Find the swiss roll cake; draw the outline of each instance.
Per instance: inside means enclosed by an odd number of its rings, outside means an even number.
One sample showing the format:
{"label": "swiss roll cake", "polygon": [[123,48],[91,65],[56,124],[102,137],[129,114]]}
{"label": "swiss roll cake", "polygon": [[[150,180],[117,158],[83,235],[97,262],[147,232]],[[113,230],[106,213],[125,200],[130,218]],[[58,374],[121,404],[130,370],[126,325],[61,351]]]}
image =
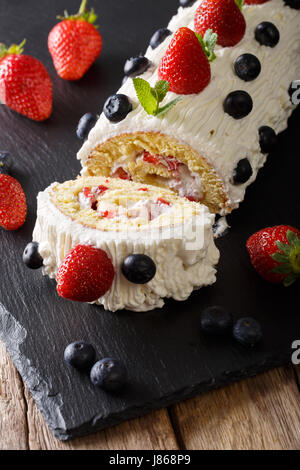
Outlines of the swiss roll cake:
{"label": "swiss roll cake", "polygon": [[[38,195],[37,220],[32,239],[39,244],[39,252],[43,259],[43,272],[52,278],[56,278],[61,265],[68,254],[76,246],[90,246],[105,252],[113,267],[114,276],[111,286],[105,294],[94,301],[111,311],[127,308],[134,311],[147,311],[164,305],[164,298],[187,299],[194,289],[214,283],[216,272],[215,267],[219,258],[219,252],[214,243],[212,229],[214,217],[205,206],[180,197],[170,190],[115,178],[97,177],[81,177],[75,180],[62,183],[55,183]],[[137,283],[134,278],[136,272],[131,272],[132,276],[124,271],[124,261],[132,255],[146,255],[155,267],[155,273],[150,281]]]}
{"label": "swiss roll cake", "polygon": [[[168,189],[179,195],[204,204],[214,213],[226,214],[238,206],[244,197],[247,186],[254,181],[260,168],[264,165],[270,146],[264,142],[273,138],[287,127],[288,119],[294,107],[289,91],[292,82],[300,78],[300,11],[289,2],[281,0],[270,0],[260,4],[245,4],[241,10],[245,21],[245,32],[242,38],[236,45],[229,47],[217,44],[215,48],[215,59],[210,63],[211,77],[207,86],[200,93],[182,94],[169,91],[164,101],[164,105],[180,96],[180,102],[161,117],[147,114],[138,99],[131,75],[117,93],[127,96],[131,107],[126,117],[118,122],[111,122],[103,112],[78,155],[83,168],[82,174],[86,176],[115,176]],[[147,68],[140,76],[153,87],[160,78],[159,69],[161,62],[179,29],[186,27],[194,31],[196,23],[195,18],[202,1],[198,0],[191,7],[181,8],[171,20],[165,32],[156,37],[162,41],[149,47],[145,55]]]}

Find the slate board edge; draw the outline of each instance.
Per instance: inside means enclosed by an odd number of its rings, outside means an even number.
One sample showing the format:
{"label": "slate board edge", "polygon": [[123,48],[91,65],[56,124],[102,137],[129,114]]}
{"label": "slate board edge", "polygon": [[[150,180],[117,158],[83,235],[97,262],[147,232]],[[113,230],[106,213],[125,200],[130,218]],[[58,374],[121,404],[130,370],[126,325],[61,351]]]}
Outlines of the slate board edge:
{"label": "slate board edge", "polygon": [[57,439],[64,441],[87,435],[121,423],[121,422],[144,415],[152,411],[170,406],[181,401],[188,399],[205,392],[225,386],[243,379],[247,377],[253,376],[268,370],[290,362],[290,351],[278,351],[277,354],[265,359],[259,364],[256,363],[251,366],[241,370],[230,371],[230,373],[224,373],[209,381],[198,383],[191,387],[184,388],[175,393],[137,407],[131,407],[119,413],[111,414],[109,416],[95,416],[87,422],[83,423],[78,427],[74,429],[67,429],[61,411],[62,401],[59,393],[54,396],[49,394],[50,387],[40,375],[35,368],[30,365],[30,360],[25,358],[20,351],[21,344],[26,341],[26,331],[0,303],[0,338],[3,342],[17,369],[28,388],[37,405],[40,409],[50,429]]}

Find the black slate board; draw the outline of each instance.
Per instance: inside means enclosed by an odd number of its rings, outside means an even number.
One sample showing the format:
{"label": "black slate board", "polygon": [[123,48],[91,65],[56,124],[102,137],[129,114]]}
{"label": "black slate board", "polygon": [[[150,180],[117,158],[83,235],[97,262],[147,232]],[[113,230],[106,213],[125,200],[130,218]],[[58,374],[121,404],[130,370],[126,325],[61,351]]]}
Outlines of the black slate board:
{"label": "black slate board", "polygon": [[[55,22],[55,15],[62,12],[62,2],[58,0],[25,1],[1,0],[0,5],[0,40],[20,42],[25,36],[28,40],[26,50],[43,61],[50,71],[54,84],[54,113],[48,122],[37,124],[15,114],[2,106],[0,110],[1,127],[0,148],[9,150],[16,159],[14,175],[19,179],[26,191],[29,207],[28,221],[19,231],[10,233],[1,230],[0,260],[1,276],[0,335],[54,434],[60,439],[66,439],[109,426],[207,390],[259,372],[290,360],[292,342],[300,336],[300,310],[292,307],[299,298],[299,286],[294,285],[288,289],[268,284],[258,277],[250,265],[245,247],[248,235],[265,226],[286,223],[300,227],[299,208],[296,198],[300,169],[298,152],[294,148],[299,138],[299,110],[291,117],[289,129],[280,136],[277,148],[255,182],[247,192],[246,200],[229,219],[232,229],[228,235],[217,241],[222,254],[216,285],[194,293],[184,304],[169,300],[162,310],[142,315],[126,311],[114,315],[98,307],[67,302],[57,296],[54,282],[42,277],[40,272],[28,272],[22,264],[21,257],[24,246],[30,239],[35,220],[36,194],[54,180],[62,181],[75,177],[80,170],[75,155],[80,146],[75,134],[76,125],[83,112],[100,110],[106,97],[117,89],[122,79],[122,67],[126,58],[144,51],[154,30],[166,24],[177,7],[177,0],[159,2],[134,0],[95,0],[90,2],[100,14],[99,22],[104,41],[102,57],[79,83],[66,83],[56,76],[46,47],[47,33]],[[126,363],[131,383],[120,395],[109,395],[93,387],[87,377],[69,369],[63,362],[63,350],[69,342],[82,338],[95,344],[99,356],[116,356]],[[199,313],[204,306],[218,303],[226,305],[236,316],[255,315],[261,323],[264,331],[263,341],[255,350],[247,351],[237,345],[230,339],[207,339],[199,332]],[[78,0],[64,0],[63,7],[76,12]]]}

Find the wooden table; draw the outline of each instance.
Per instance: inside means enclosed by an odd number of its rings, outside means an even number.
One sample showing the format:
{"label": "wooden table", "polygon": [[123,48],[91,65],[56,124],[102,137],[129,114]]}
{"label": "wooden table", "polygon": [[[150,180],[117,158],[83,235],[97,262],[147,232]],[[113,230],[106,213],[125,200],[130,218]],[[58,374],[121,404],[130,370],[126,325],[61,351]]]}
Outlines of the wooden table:
{"label": "wooden table", "polygon": [[0,449],[29,450],[73,450],[78,449],[91,450],[95,449],[116,450],[174,450],[223,449],[300,449],[300,366],[288,366],[279,368],[258,376],[206,394],[179,404],[124,423],[113,428],[85,437],[64,443],[53,437],[4,347],[0,342]]}

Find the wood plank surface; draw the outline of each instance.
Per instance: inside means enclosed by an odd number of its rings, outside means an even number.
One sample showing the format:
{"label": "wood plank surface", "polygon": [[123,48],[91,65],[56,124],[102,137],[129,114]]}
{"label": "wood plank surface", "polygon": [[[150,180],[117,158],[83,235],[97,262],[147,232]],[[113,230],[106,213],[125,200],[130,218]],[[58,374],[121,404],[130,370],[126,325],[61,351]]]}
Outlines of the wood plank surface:
{"label": "wood plank surface", "polygon": [[300,395],[293,368],[289,365],[243,381],[176,405],[173,409],[173,420],[176,424],[176,428],[180,431],[180,440],[187,449],[278,449],[300,449]]}
{"label": "wood plank surface", "polygon": [[28,449],[28,432],[26,414],[26,403],[24,399],[23,384],[21,379],[11,359],[7,353],[4,346],[0,340],[0,450],[24,450]]}
{"label": "wood plank surface", "polygon": [[12,449],[17,450],[29,449],[74,450],[78,449],[128,450],[139,449],[143,450],[212,449],[300,449],[300,366],[283,367],[212,392],[176,405],[170,409],[171,423],[167,409],[154,412],[138,419],[131,420],[104,431],[68,442],[59,442],[50,432],[41,414],[23,383],[4,347],[0,341],[0,450]]}

